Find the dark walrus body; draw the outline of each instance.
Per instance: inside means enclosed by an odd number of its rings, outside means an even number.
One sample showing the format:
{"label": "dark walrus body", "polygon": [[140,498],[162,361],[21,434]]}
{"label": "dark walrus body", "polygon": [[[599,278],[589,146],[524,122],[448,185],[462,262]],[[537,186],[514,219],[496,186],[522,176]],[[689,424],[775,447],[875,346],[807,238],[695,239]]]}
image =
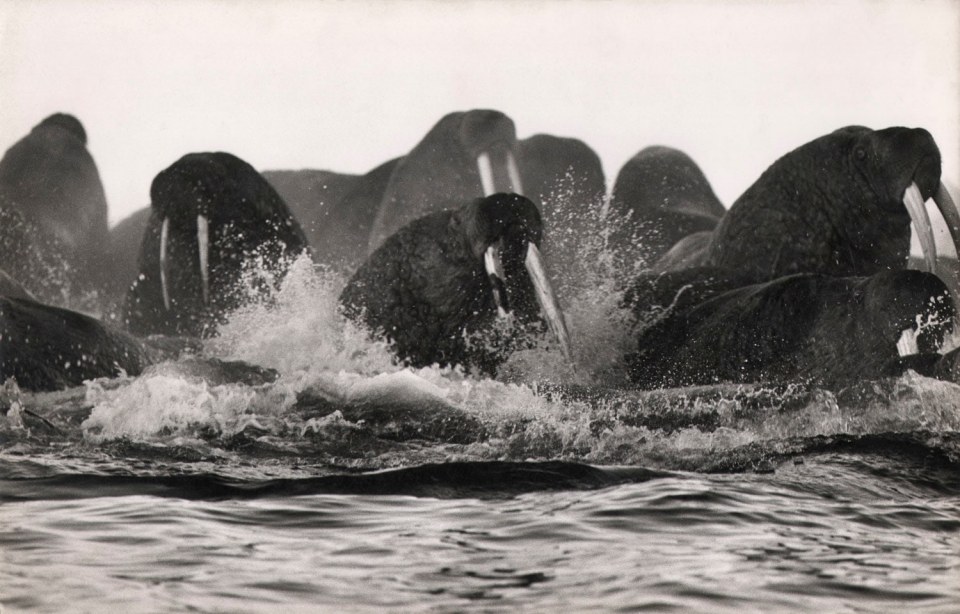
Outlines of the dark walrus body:
{"label": "dark walrus body", "polygon": [[[654,276],[637,284],[648,288],[644,299],[660,304],[637,304],[638,318],[650,322],[638,335],[638,352],[628,357],[632,380],[642,388],[674,387],[725,382],[782,382],[803,381],[833,388],[859,380],[894,375],[899,360],[897,342],[904,329],[916,330],[919,354],[935,355],[956,316],[946,286],[933,274],[904,270],[878,273],[868,277],[835,277],[819,274],[796,274],[761,283],[743,285],[743,277],[719,272],[700,276],[693,289],[683,273]],[[651,307],[660,306],[664,312],[650,316]]]}
{"label": "dark walrus body", "polygon": [[36,391],[55,390],[81,384],[84,380],[102,377],[114,377],[120,374],[137,375],[151,362],[151,353],[138,340],[80,313],[43,304],[29,299],[0,296],[0,382],[12,376],[21,388]]}
{"label": "dark walrus body", "polygon": [[702,265],[753,271],[765,280],[800,272],[820,272],[832,275],[869,275],[879,271],[906,268],[910,245],[910,218],[903,202],[904,192],[913,181],[924,199],[934,196],[940,181],[940,153],[929,132],[921,129],[891,128],[876,131],[856,126],[841,129],[805,144],[776,161],[733,205],[715,230]]}
{"label": "dark walrus body", "polygon": [[[931,136],[923,129],[891,128],[877,131],[849,126],[809,142],[777,160],[733,205],[714,230],[691,233],[678,242],[649,273],[637,277],[629,295],[641,323],[636,354],[630,357],[632,379],[641,387],[681,386],[699,383],[808,380],[832,387],[857,379],[881,377],[911,365],[934,364],[944,332],[951,330],[955,311],[944,283],[932,274],[906,270],[911,230],[907,191],[916,190],[920,201],[936,196],[940,209],[940,154]],[[901,357],[897,347],[902,333],[933,317],[937,325],[920,327],[918,355]]]}
{"label": "dark walrus body", "polygon": [[691,158],[683,152],[669,147],[652,146],[643,149],[627,162],[619,172],[611,194],[609,214],[612,221],[609,240],[616,256],[618,270],[627,276],[654,263],[676,243],[692,233],[714,230],[726,211],[701,170]]}
{"label": "dark walrus body", "polygon": [[[47,300],[64,302],[64,297],[96,289],[104,280],[104,257],[107,235],[107,205],[104,191],[95,162],[86,147],[87,137],[82,124],[72,115],[57,113],[46,118],[27,135],[8,149],[0,162],[0,266],[31,291]],[[28,249],[22,244],[24,237],[31,243]]]}
{"label": "dark walrus body", "polygon": [[[467,337],[490,330],[497,317],[497,304],[512,312],[520,325],[540,328],[539,308],[532,283],[523,267],[528,244],[538,245],[542,236],[542,225],[538,209],[529,200],[514,194],[497,194],[470,202],[458,210],[433,213],[412,222],[390,237],[360,268],[339,297],[346,315],[385,335],[392,342],[399,358],[414,367],[434,364],[471,366],[492,374],[518,340],[514,338],[497,340],[503,343],[471,343]],[[493,285],[484,265],[484,253],[490,246],[498,246],[505,276]]]}
{"label": "dark walrus body", "polygon": [[[240,305],[248,296],[242,282],[243,274],[260,267],[274,279],[261,282],[267,286],[279,282],[290,259],[308,249],[306,238],[278,194],[249,164],[228,153],[198,153],[186,155],[156,177],[151,187],[152,211],[139,256],[139,278],[129,290],[124,308],[124,317],[130,330],[137,334],[164,334],[197,336],[211,331],[226,313]],[[201,234],[208,240],[207,263],[201,257]],[[164,223],[167,227],[166,242],[162,241]]]}

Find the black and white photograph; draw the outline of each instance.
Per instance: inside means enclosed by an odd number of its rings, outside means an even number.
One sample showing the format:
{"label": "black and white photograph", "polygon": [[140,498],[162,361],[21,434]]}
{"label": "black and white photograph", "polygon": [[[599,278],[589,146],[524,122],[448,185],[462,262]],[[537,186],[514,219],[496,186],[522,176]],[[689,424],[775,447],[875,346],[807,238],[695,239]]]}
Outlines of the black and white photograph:
{"label": "black and white photograph", "polygon": [[960,0],[865,0],[0,0],[0,612],[451,612],[829,612],[946,614],[960,603]]}

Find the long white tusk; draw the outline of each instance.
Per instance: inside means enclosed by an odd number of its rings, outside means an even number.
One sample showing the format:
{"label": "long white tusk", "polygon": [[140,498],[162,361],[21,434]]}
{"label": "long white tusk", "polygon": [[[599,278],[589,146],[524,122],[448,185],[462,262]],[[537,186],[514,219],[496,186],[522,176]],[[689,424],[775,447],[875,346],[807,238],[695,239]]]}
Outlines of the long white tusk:
{"label": "long white tusk", "polygon": [[160,276],[162,295],[165,308],[168,312],[171,308],[171,304],[169,292],[167,269],[168,265],[167,250],[169,227],[169,218],[164,218],[161,228],[160,239]]}
{"label": "long white tusk", "polygon": [[197,217],[197,234],[199,253],[199,262],[203,299],[205,304],[209,304],[209,234],[208,221],[205,215],[199,214]]}
{"label": "long white tusk", "polygon": [[492,167],[489,154],[488,152],[484,151],[477,156],[477,163],[483,189],[484,196],[488,196],[495,193],[495,186]]}
{"label": "long white tusk", "polygon": [[914,330],[909,328],[903,330],[897,344],[898,355],[902,357],[912,355],[919,354],[919,349],[916,338],[916,334]]}
{"label": "long white tusk", "polygon": [[932,227],[923,198],[917,185],[914,181],[904,192],[903,202],[908,212],[919,240],[924,256],[928,272],[936,272],[937,254]]}
{"label": "long white tusk", "polygon": [[944,184],[941,182],[933,199],[943,217],[954,245],[958,258],[960,258],[960,213]]}
{"label": "long white tusk", "polygon": [[484,254],[484,264],[486,272],[497,276],[504,280],[505,277],[502,267],[501,261],[499,257],[498,248],[497,244],[493,244],[487,248]]}
{"label": "long white tusk", "polygon": [[505,278],[499,254],[499,247],[496,243],[488,247],[484,253],[484,266],[487,273],[488,277],[495,277],[499,282],[494,283],[493,289],[494,297],[499,317],[504,318],[509,315],[503,305],[506,297],[501,295],[504,289],[503,282]]}
{"label": "long white tusk", "polygon": [[522,183],[517,163],[512,151],[508,150],[506,151],[507,168],[513,193],[524,195]]}
{"label": "long white tusk", "polygon": [[572,362],[569,335],[563,315],[558,305],[551,285],[547,276],[539,250],[535,244],[531,242],[528,246],[525,262],[525,266],[532,280],[537,298],[549,327],[559,342],[562,351],[566,359]]}

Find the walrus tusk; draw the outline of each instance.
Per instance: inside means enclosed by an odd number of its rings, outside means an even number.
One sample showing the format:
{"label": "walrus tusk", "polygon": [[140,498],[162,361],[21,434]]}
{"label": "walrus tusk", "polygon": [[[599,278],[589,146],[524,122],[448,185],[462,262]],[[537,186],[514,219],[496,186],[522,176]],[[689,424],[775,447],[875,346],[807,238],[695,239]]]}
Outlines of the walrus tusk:
{"label": "walrus tusk", "polygon": [[569,336],[563,315],[558,305],[551,285],[547,276],[539,250],[535,244],[529,242],[525,262],[525,266],[530,276],[534,286],[537,298],[549,327],[559,342],[563,353],[566,359],[572,362]]}
{"label": "walrus tusk", "polygon": [[477,160],[478,172],[479,170],[484,196],[489,196],[495,193],[495,186],[492,167],[489,154],[486,150],[478,155]]}
{"label": "walrus tusk", "polygon": [[508,300],[505,289],[505,278],[499,254],[499,242],[491,245],[487,248],[484,254],[484,266],[491,284],[493,294],[499,317],[503,318],[507,317],[509,308]]}
{"label": "walrus tusk", "polygon": [[508,150],[506,153],[507,169],[511,184],[512,190],[514,193],[524,195],[522,182],[516,160],[512,152]]}
{"label": "walrus tusk", "polygon": [[199,262],[203,300],[205,304],[209,304],[209,230],[207,218],[200,213],[197,217],[197,234],[199,253]]}
{"label": "walrus tusk", "polygon": [[941,182],[933,199],[938,209],[943,217],[954,245],[958,258],[960,258],[960,215],[954,202],[944,184]]}
{"label": "walrus tusk", "polygon": [[160,252],[159,256],[160,262],[160,276],[162,295],[165,308],[168,312],[171,308],[171,304],[168,283],[168,267],[167,248],[169,228],[169,218],[164,218],[161,228],[160,239]]}
{"label": "walrus tusk", "polygon": [[902,357],[912,355],[919,354],[919,347],[916,338],[916,333],[911,327],[903,330],[897,344],[898,355]]}
{"label": "walrus tusk", "polygon": [[914,181],[904,192],[903,202],[908,212],[919,240],[928,272],[934,273],[936,271],[937,255],[933,232],[931,224],[922,195],[917,185]]}

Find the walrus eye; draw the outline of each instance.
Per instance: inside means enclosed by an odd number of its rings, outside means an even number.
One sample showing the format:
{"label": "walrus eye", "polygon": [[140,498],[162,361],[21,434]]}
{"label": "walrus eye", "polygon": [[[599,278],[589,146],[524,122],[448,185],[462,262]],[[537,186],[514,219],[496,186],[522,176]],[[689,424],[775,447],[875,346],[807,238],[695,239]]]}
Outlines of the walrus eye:
{"label": "walrus eye", "polygon": [[854,152],[856,160],[861,162],[865,160],[867,156],[866,150],[862,147],[857,147]]}

